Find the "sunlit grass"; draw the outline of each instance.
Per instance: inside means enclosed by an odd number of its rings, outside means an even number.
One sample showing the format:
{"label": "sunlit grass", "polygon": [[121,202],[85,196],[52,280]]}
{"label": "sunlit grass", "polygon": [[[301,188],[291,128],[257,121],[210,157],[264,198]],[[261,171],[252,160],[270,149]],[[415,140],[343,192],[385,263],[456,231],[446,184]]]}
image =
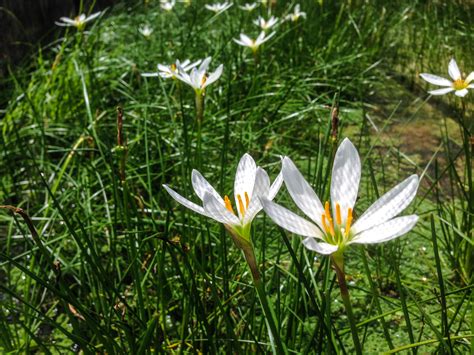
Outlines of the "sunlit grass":
{"label": "sunlit grass", "polygon": [[[198,168],[223,196],[232,194],[235,169],[241,156],[248,151],[274,180],[281,168],[280,155],[289,155],[324,202],[328,199],[332,160],[339,141],[348,136],[361,152],[362,178],[356,216],[392,186],[413,173],[423,179],[416,199],[406,211],[421,216],[414,230],[393,242],[347,250],[346,274],[361,342],[365,353],[407,349],[423,352],[468,353],[472,342],[472,224],[468,215],[474,201],[466,172],[466,130],[460,129],[459,116],[472,121],[472,91],[466,96],[464,108],[456,97],[429,98],[418,74],[424,71],[444,76],[451,55],[467,70],[474,69],[470,5],[438,2],[367,3],[299,2],[307,17],[277,24],[275,35],[254,53],[232,41],[242,32],[255,39],[262,30],[251,22],[259,16],[270,18],[269,8],[262,5],[249,14],[235,6],[217,15],[205,9],[202,2],[178,3],[171,12],[162,10],[157,2],[138,2],[131,7],[120,4],[89,23],[83,31],[58,29],[58,39],[41,50],[27,63],[11,70],[3,94],[5,112],[0,121],[0,204],[23,208],[33,222],[28,226],[21,215],[0,210],[0,351],[60,353],[70,350],[115,353],[181,352],[226,353],[272,352],[265,319],[244,258],[220,225],[178,206],[161,187],[166,183],[191,199],[191,169]],[[339,289],[328,258],[304,249],[298,236],[285,233],[261,212],[252,225],[253,242],[267,295],[273,305],[282,341],[291,353],[352,353],[354,348]],[[140,75],[155,71],[157,63],[170,64],[179,59],[203,59],[212,55],[212,71],[223,62],[223,77],[206,89],[202,126],[196,121],[195,92],[180,81]],[[294,11],[288,4],[279,1],[270,13],[281,18]],[[331,111],[339,106],[339,124],[336,141],[332,138]],[[123,109],[123,142],[117,142],[117,105]],[[275,201],[293,207],[284,187]],[[145,25],[154,30],[148,37],[139,32]]]}

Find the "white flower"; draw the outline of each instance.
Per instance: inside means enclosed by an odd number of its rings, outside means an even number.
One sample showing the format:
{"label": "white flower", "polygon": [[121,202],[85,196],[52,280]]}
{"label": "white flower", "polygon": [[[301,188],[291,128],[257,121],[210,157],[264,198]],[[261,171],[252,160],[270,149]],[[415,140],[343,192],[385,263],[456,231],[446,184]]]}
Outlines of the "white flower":
{"label": "white flower", "polygon": [[181,63],[178,59],[176,62],[171,64],[172,65],[158,64],[157,67],[158,71],[155,73],[143,73],[142,76],[145,77],[155,77],[159,76],[163,78],[176,78],[178,74],[178,68],[183,71],[187,72],[201,63],[201,59],[192,63],[187,59]]}
{"label": "white flower", "polygon": [[236,43],[242,46],[245,46],[250,48],[255,52],[258,50],[259,46],[266,42],[267,41],[276,34],[273,31],[270,35],[266,36],[265,32],[262,31],[256,39],[254,40],[250,38],[246,35],[241,33],[240,35],[240,39],[233,39]]}
{"label": "white flower", "polygon": [[150,37],[153,32],[153,29],[147,25],[143,25],[139,27],[138,30],[143,36],[147,38]]}
{"label": "white flower", "polygon": [[273,16],[266,20],[263,17],[259,16],[259,18],[253,21],[255,25],[260,26],[261,29],[263,30],[267,30],[274,26],[278,21],[278,19]]}
{"label": "white flower", "polygon": [[456,96],[463,97],[468,93],[468,88],[470,89],[474,88],[474,84],[470,84],[474,79],[474,72],[471,72],[464,80],[456,62],[453,57],[449,63],[448,72],[453,81],[434,75],[426,73],[419,74],[423,79],[432,84],[440,86],[444,86],[445,88],[429,91],[430,94],[435,95],[441,95],[454,91]]}
{"label": "white flower", "polygon": [[206,216],[224,224],[228,230],[250,241],[250,228],[252,220],[262,208],[260,197],[264,197],[268,200],[272,200],[281,186],[283,180],[280,173],[270,187],[270,180],[266,172],[262,168],[258,167],[252,157],[248,154],[244,154],[240,160],[236,172],[234,184],[234,197],[237,213],[236,213],[228,196],[226,194],[223,199],[197,170],[192,170],[192,185],[196,194],[202,202],[202,206],[194,203],[185,198],[167,186],[163,185],[167,192],[178,202],[188,208],[202,215]]}
{"label": "white flower", "polygon": [[326,202],[324,207],[314,191],[303,177],[294,164],[288,157],[284,157],[282,172],[284,181],[291,196],[295,203],[313,222],[310,222],[281,206],[268,200],[262,199],[264,210],[276,224],[289,231],[307,237],[302,241],[306,248],[322,254],[333,254],[342,255],[346,246],[353,243],[362,244],[380,243],[393,239],[406,233],[412,229],[418,220],[418,216],[412,215],[394,218],[409,205],[415,196],[418,186],[418,177],[414,174],[393,188],[370,206],[366,212],[354,223],[353,218],[353,210],[357,196],[361,172],[361,165],[358,153],[353,144],[346,138],[339,147],[336,153],[333,167],[330,194],[332,205]]}
{"label": "white flower", "polygon": [[102,12],[98,12],[88,16],[84,14],[82,14],[77,16],[73,19],[66,17],[61,17],[59,20],[63,22],[56,22],[56,25],[66,27],[75,27],[79,30],[83,30],[85,26],[86,23],[91,21],[93,20],[102,14]]}
{"label": "white flower", "polygon": [[294,10],[294,12],[289,14],[284,18],[287,20],[291,20],[292,22],[296,22],[301,17],[306,18],[306,13],[301,11],[300,10],[300,5],[298,4],[296,4]]}
{"label": "white flower", "polygon": [[164,1],[162,0],[160,3],[161,10],[162,9],[166,11],[170,11],[174,8],[175,4],[175,0],[168,1],[164,0]]}
{"label": "white flower", "polygon": [[255,3],[247,3],[242,6],[239,6],[239,8],[245,11],[252,12],[258,5],[258,4],[254,2]]}
{"label": "white flower", "polygon": [[206,4],[205,7],[207,9],[213,12],[217,13],[222,12],[230,8],[233,4],[228,2],[223,2],[225,3],[215,3],[211,5]]}
{"label": "white flower", "polygon": [[209,58],[204,59],[198,68],[193,68],[190,74],[186,73],[183,67],[178,64],[178,73],[175,77],[191,86],[195,90],[197,94],[203,94],[206,87],[214,82],[219,79],[222,74],[223,70],[223,64],[219,65],[215,71],[209,74],[207,72],[211,59],[211,57],[207,57]]}

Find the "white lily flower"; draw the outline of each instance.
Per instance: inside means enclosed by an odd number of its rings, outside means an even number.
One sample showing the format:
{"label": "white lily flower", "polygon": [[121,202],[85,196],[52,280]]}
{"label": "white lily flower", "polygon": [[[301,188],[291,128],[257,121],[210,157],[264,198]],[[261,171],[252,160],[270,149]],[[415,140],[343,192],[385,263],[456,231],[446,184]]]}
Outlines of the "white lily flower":
{"label": "white lily flower", "polygon": [[258,4],[254,2],[255,3],[247,3],[242,6],[239,6],[239,8],[245,11],[252,12],[258,5]]}
{"label": "white lily flower", "polygon": [[297,22],[300,17],[305,18],[306,18],[306,14],[307,13],[300,11],[300,5],[298,4],[296,4],[294,10],[294,12],[289,14],[285,17],[286,20],[290,20],[293,22]]}
{"label": "white lily flower", "polygon": [[233,4],[234,3],[225,2],[223,3],[215,3],[211,5],[207,4],[206,3],[205,8],[213,12],[218,13],[222,12],[230,8]]}
{"label": "white lily flower", "polygon": [[468,89],[474,89],[474,84],[470,84],[474,79],[474,72],[472,72],[463,80],[462,75],[454,58],[449,62],[448,68],[448,72],[453,81],[447,79],[436,75],[425,73],[419,74],[423,79],[432,84],[440,86],[444,86],[445,88],[429,91],[428,92],[433,95],[442,95],[454,91],[455,95],[460,97],[464,97],[468,93]]}
{"label": "white lily flower", "polygon": [[96,13],[89,15],[91,16],[85,16],[87,15],[83,14],[77,16],[73,19],[66,17],[62,17],[59,19],[63,22],[55,22],[57,26],[70,27],[75,27],[79,30],[83,30],[86,24],[101,15],[102,12],[96,12]]}
{"label": "white lily flower", "polygon": [[164,0],[164,1],[162,0],[160,3],[161,10],[162,9],[166,11],[170,11],[174,8],[175,4],[175,0],[168,1]]}
{"label": "white lily flower", "polygon": [[199,60],[192,62],[188,59],[182,62],[182,63],[178,60],[170,65],[160,64],[157,65],[157,73],[143,73],[142,76],[145,77],[157,77],[159,76],[163,78],[176,78],[178,74],[178,68],[184,72],[188,72],[200,64],[202,60]]}
{"label": "white lily flower", "polygon": [[263,30],[265,31],[277,24],[278,20],[276,17],[272,16],[267,20],[266,21],[263,17],[259,16],[258,19],[254,20],[253,23],[258,26]]}
{"label": "white lily flower", "polygon": [[347,137],[338,148],[334,161],[330,191],[331,201],[331,215],[329,202],[325,203],[324,207],[316,194],[293,163],[288,157],[284,157],[282,172],[284,181],[291,196],[295,203],[313,222],[308,221],[285,208],[266,199],[262,199],[264,210],[276,224],[289,231],[307,237],[302,241],[306,248],[322,254],[333,254],[341,256],[346,246],[352,244],[368,244],[384,242],[400,236],[411,230],[418,220],[418,216],[414,215],[395,217],[406,208],[415,197],[419,181],[416,175],[411,176],[393,188],[374,203],[369,208],[357,221],[353,222],[353,210],[357,196],[361,172],[360,158],[356,149]]}
{"label": "white lily flower", "polygon": [[250,48],[255,52],[258,50],[259,46],[266,42],[267,41],[276,34],[273,31],[270,35],[266,36],[265,32],[262,31],[256,39],[254,40],[242,33],[240,35],[240,39],[233,39],[236,43],[242,46],[245,46]]}
{"label": "white lily flower", "polygon": [[153,29],[147,25],[143,25],[139,27],[138,30],[145,38],[149,38],[153,32]]}
{"label": "white lily flower", "polygon": [[206,87],[214,82],[219,79],[222,74],[223,70],[223,64],[220,64],[215,71],[209,74],[207,72],[211,59],[211,57],[208,57],[201,62],[199,68],[193,68],[190,74],[186,73],[186,71],[179,65],[177,66],[178,70],[177,78],[182,81],[189,85],[194,89],[197,94],[202,95]]}
{"label": "white lily flower", "polygon": [[236,236],[243,238],[248,242],[250,239],[250,229],[251,223],[256,215],[262,208],[260,197],[264,197],[268,200],[272,200],[280,188],[283,180],[280,173],[271,186],[270,180],[266,172],[262,168],[258,167],[252,157],[248,154],[244,154],[240,160],[236,172],[234,184],[234,191],[235,205],[237,210],[236,214],[228,196],[226,194],[223,199],[197,170],[192,170],[192,185],[196,194],[202,201],[203,205],[201,206],[185,198],[167,186],[163,185],[167,192],[178,202],[188,208],[200,214],[213,219],[225,225],[234,238]]}

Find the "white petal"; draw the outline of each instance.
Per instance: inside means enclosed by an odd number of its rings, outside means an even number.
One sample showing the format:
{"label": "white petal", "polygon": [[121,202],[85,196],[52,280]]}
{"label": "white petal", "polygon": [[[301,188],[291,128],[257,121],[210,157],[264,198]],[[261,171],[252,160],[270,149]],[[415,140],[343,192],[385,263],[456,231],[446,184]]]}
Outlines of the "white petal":
{"label": "white petal", "polygon": [[88,22],[91,21],[96,18],[100,15],[101,15],[101,12],[96,12],[98,13],[95,13],[91,15],[84,20],[84,22]]}
{"label": "white petal", "polygon": [[324,209],[318,197],[307,181],[304,178],[290,158],[284,156],[282,166],[283,164],[282,171],[283,177],[286,186],[290,194],[296,205],[322,229],[321,220]]}
{"label": "white petal", "polygon": [[449,63],[448,68],[448,70],[449,74],[453,80],[457,80],[461,78],[461,74],[457,64],[454,58],[452,58]]}
{"label": "white petal", "polygon": [[410,215],[408,216],[398,217],[379,225],[365,231],[355,236],[348,244],[354,243],[361,244],[366,244],[379,243],[387,241],[393,239],[402,235],[406,233],[412,229],[418,220],[418,215]]}
{"label": "white petal", "polygon": [[455,90],[454,88],[450,87],[446,88],[445,88],[434,90],[428,91],[429,94],[434,95],[442,95],[446,94]]}
{"label": "white petal", "polygon": [[268,198],[270,187],[270,180],[267,173],[262,168],[258,167],[256,173],[255,183],[253,190],[249,196],[250,200],[249,205],[247,209],[243,220],[243,224],[246,224],[252,221],[255,216],[262,208],[260,198]]}
{"label": "white petal", "polygon": [[307,249],[326,255],[332,254],[338,250],[338,246],[336,245],[332,245],[325,242],[316,242],[315,238],[310,238],[310,237],[303,240],[303,244]]}
{"label": "white petal", "polygon": [[253,192],[256,176],[257,167],[254,160],[249,154],[245,153],[240,160],[237,169],[235,177],[234,186],[234,191],[235,203],[237,207],[240,216],[239,201],[237,196],[240,195],[240,198],[245,202],[245,192],[249,195]]}
{"label": "white petal", "polygon": [[221,204],[224,204],[224,200],[221,197],[217,192],[200,173],[200,172],[194,169],[193,168],[192,175],[192,185],[195,192],[201,200],[203,200],[205,193],[208,192],[212,194]]}
{"label": "white petal", "polygon": [[474,72],[472,72],[466,77],[465,82],[467,84],[468,84],[472,81],[474,80]]}
{"label": "white petal", "polygon": [[166,185],[163,185],[163,186],[167,192],[171,195],[171,197],[184,206],[200,214],[207,216],[206,211],[205,213],[204,208],[190,201],[179,194],[170,188]]}
{"label": "white petal", "polygon": [[226,209],[225,205],[221,204],[211,193],[206,192],[203,198],[204,208],[206,214],[211,218],[219,222],[229,225],[240,225],[240,220],[233,214]]}
{"label": "white petal", "polygon": [[263,198],[261,200],[263,207],[265,211],[274,222],[281,227],[291,232],[305,237],[309,237],[322,239],[322,233],[318,227],[312,223],[300,217],[294,213],[283,207],[267,199]]}
{"label": "white petal", "polygon": [[463,89],[461,90],[457,90],[455,91],[455,95],[460,96],[458,97],[463,97],[467,95],[468,94],[468,90],[467,89]]}
{"label": "white petal", "polygon": [[406,208],[411,202],[416,195],[419,182],[417,175],[412,175],[386,193],[369,207],[366,211],[353,225],[352,230],[355,234],[357,234],[375,226],[383,223],[393,218]]}
{"label": "white petal", "polygon": [[340,204],[342,224],[345,224],[349,207],[353,209],[357,196],[361,173],[361,165],[358,153],[355,147],[349,139],[345,138],[337,150],[332,171],[331,190],[330,190],[332,206],[332,210],[336,211],[336,203]]}
{"label": "white petal", "polygon": [[432,84],[442,86],[451,86],[452,84],[452,82],[450,80],[434,75],[426,73],[423,73],[419,75],[426,81]]}
{"label": "white petal", "polygon": [[66,17],[62,17],[59,19],[65,23],[72,25],[75,25],[76,24],[74,20]]}
{"label": "white petal", "polygon": [[198,71],[207,71],[209,65],[212,59],[212,57],[206,57],[201,63],[198,69]]}
{"label": "white petal", "polygon": [[244,46],[248,46],[248,44],[241,41],[237,39],[233,39],[234,42],[240,45],[246,47]]}
{"label": "white petal", "polygon": [[222,74],[223,70],[223,64],[222,64],[218,66],[218,67],[207,79],[203,87],[205,87],[211,84],[217,80],[219,79]]}
{"label": "white petal", "polygon": [[280,172],[274,181],[270,188],[268,199],[273,200],[276,195],[280,189],[282,185],[283,181],[283,176],[281,172]]}
{"label": "white petal", "polygon": [[160,75],[157,73],[142,73],[141,76],[144,77],[157,77]]}

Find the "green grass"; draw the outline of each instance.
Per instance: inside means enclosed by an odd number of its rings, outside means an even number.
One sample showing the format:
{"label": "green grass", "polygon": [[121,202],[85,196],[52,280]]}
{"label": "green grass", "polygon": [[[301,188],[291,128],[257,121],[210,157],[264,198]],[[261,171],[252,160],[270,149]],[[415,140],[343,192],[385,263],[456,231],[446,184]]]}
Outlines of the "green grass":
{"label": "green grass", "polygon": [[[308,19],[279,25],[276,36],[265,45],[256,63],[250,52],[231,41],[242,32],[255,36],[259,33],[251,20],[269,10],[262,6],[249,15],[235,6],[215,17],[198,1],[187,7],[178,3],[172,13],[161,12],[158,2],[117,5],[81,32],[58,30],[58,39],[11,72],[3,86],[4,109],[0,122],[0,203],[25,209],[35,229],[19,215],[0,209],[0,351],[6,353],[62,353],[80,349],[86,353],[229,353],[272,352],[265,319],[244,258],[222,226],[176,204],[161,186],[165,183],[192,199],[191,170],[196,167],[222,195],[232,193],[234,172],[241,156],[247,151],[274,179],[280,170],[280,155],[290,155],[323,201],[329,198],[330,168],[336,144],[331,141],[331,107],[340,106],[339,140],[347,136],[357,145],[364,166],[356,215],[403,178],[415,173],[423,177],[417,198],[406,211],[421,216],[415,229],[401,238],[380,245],[349,248],[346,253],[346,272],[359,334],[365,353],[391,351],[461,353],[472,351],[472,205],[472,181],[467,174],[471,148],[464,146],[472,119],[472,92],[465,97],[467,130],[462,131],[456,121],[463,112],[459,99],[452,95],[427,99],[426,86],[417,76],[421,71],[447,76],[447,63],[453,54],[466,73],[474,67],[472,47],[472,6],[464,2],[404,1],[388,4],[383,1],[338,3],[308,0],[299,2]],[[266,291],[275,311],[282,340],[291,353],[353,353],[354,346],[336,278],[328,258],[304,249],[298,236],[284,233],[262,211],[253,224],[252,236]],[[177,81],[141,77],[141,73],[154,71],[157,63],[171,63],[178,59],[198,59],[212,55],[212,69],[224,63],[224,75],[208,88],[199,150],[193,91]],[[117,147],[117,106],[123,107],[126,148],[125,183],[121,181],[120,166],[123,152]],[[278,18],[287,13],[290,5],[280,1],[271,11]],[[284,187],[275,199],[290,208],[294,207]],[[146,22],[155,30],[148,40],[137,29]]]}

